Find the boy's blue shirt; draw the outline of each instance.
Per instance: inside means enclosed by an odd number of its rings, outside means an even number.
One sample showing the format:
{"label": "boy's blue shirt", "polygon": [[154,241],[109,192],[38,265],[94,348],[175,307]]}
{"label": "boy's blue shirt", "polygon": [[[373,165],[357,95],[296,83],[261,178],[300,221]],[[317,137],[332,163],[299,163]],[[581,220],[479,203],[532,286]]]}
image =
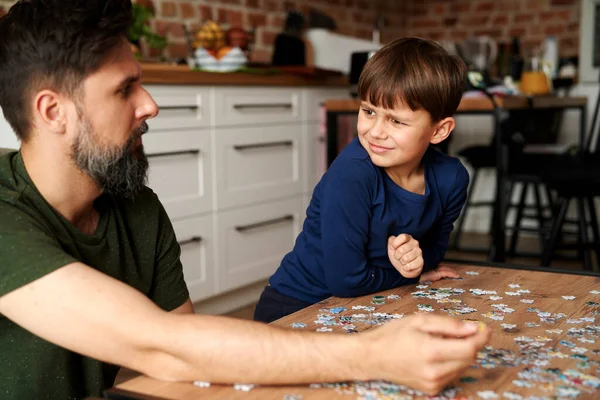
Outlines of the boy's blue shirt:
{"label": "boy's blue shirt", "polygon": [[374,165],[365,149],[356,138],[341,152],[317,185],[306,213],[306,219],[292,251],[285,256],[279,268],[270,279],[270,284],[282,294],[310,303],[315,303],[331,296],[354,297],[377,292],[402,285],[416,283],[418,278],[406,279],[392,266],[387,253],[388,236],[408,233],[419,241],[425,263],[424,270],[434,269],[444,257],[450,234],[465,202],[469,180],[468,172],[458,159],[429,148],[423,157],[426,188],[424,196],[409,192],[395,184],[383,169]]}

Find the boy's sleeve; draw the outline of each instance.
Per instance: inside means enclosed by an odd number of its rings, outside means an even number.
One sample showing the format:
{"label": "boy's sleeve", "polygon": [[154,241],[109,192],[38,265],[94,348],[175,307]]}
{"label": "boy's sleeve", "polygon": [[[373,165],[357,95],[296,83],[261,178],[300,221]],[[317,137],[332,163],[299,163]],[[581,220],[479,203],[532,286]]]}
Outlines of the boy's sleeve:
{"label": "boy's sleeve", "polygon": [[16,205],[0,201],[0,297],[5,295],[38,279],[60,268],[78,261],[63,250],[57,240],[44,226],[37,218],[20,209]]}
{"label": "boy's sleeve", "polygon": [[454,183],[450,192],[445,211],[439,222],[432,227],[421,242],[421,247],[423,252],[424,264],[424,271],[434,270],[444,258],[448,245],[450,235],[453,229],[453,225],[459,216],[466,201],[469,178],[466,168],[459,162],[455,177]]}
{"label": "boy's sleeve", "polygon": [[182,262],[180,260],[181,250],[179,245],[171,222],[163,206],[159,202],[159,235],[157,243],[157,250],[156,271],[152,289],[149,295],[153,302],[166,311],[171,311],[182,305],[189,297],[189,293],[184,279]]}
{"label": "boy's sleeve", "polygon": [[377,177],[367,169],[356,168],[341,170],[329,170],[327,178],[327,184],[324,185],[321,206],[321,226],[323,249],[325,279],[328,287],[333,295],[339,297],[354,297],[392,288],[405,284],[417,283],[418,278],[409,279],[404,277],[395,269],[390,264],[390,268],[380,268],[368,266],[365,252],[368,243],[374,183]]}

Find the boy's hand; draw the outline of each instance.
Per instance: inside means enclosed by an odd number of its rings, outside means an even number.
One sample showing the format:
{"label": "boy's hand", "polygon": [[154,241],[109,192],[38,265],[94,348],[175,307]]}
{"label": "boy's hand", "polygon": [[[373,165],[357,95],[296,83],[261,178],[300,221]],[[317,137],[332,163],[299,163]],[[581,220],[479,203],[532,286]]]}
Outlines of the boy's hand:
{"label": "boy's hand", "polygon": [[399,271],[401,275],[407,278],[413,278],[419,276],[421,273],[424,265],[424,261],[422,255],[422,251],[417,240],[415,240],[410,234],[401,234],[397,236],[390,236],[388,240],[388,257],[393,266]]}
{"label": "boy's hand", "polygon": [[444,278],[459,278],[459,275],[454,269],[444,265],[442,265],[435,269],[424,273],[421,276],[419,282],[429,281],[434,282],[440,280]]}

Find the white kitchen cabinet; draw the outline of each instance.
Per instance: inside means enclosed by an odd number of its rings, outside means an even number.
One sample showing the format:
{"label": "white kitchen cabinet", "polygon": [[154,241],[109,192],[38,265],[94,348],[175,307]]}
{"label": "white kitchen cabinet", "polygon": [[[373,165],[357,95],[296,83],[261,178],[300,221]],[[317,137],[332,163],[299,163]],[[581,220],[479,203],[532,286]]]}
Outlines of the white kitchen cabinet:
{"label": "white kitchen cabinet", "polygon": [[213,207],[211,163],[211,138],[209,130],[168,130],[164,131],[149,131],[144,137],[144,146],[149,162],[149,180],[148,184],[157,194],[171,219],[179,219],[196,215],[211,211]]}
{"label": "white kitchen cabinet", "polygon": [[292,249],[296,238],[300,231],[304,213],[302,197],[296,197],[280,201],[260,204],[255,206],[239,208],[232,211],[218,213],[216,225],[217,229],[219,262],[218,269],[218,291],[226,291],[238,288],[269,277],[279,265],[284,255]]}
{"label": "white kitchen cabinet", "polygon": [[215,126],[234,126],[267,125],[286,123],[301,123],[301,89],[297,88],[239,88],[225,87],[215,89]]}
{"label": "white kitchen cabinet", "polygon": [[174,229],[181,249],[181,261],[183,266],[184,278],[190,294],[190,299],[195,302],[205,299],[217,293],[217,288],[214,252],[216,247],[213,230],[213,216],[209,214],[205,216],[176,221],[173,222]]}
{"label": "white kitchen cabinet", "polygon": [[217,209],[223,209],[302,194],[304,169],[301,163],[303,159],[302,148],[302,129],[299,124],[284,127],[277,125],[258,127],[248,127],[226,128],[217,130],[215,134],[215,150]]}
{"label": "white kitchen cabinet", "polygon": [[178,129],[211,127],[213,121],[212,115],[213,107],[212,95],[213,91],[209,88],[191,86],[173,85],[152,85],[145,87],[159,107],[159,112],[158,116],[148,121],[150,130],[173,130]]}
{"label": "white kitchen cabinet", "polygon": [[[151,129],[143,141],[150,160],[150,186],[156,191],[179,230],[186,226],[186,237],[193,237],[193,226],[202,229],[212,221],[215,230],[213,239],[197,241],[186,242],[182,249],[187,280],[195,301],[255,283],[269,277],[279,265],[283,256],[292,249],[305,217],[307,205],[314,187],[324,171],[326,153],[321,103],[325,98],[347,97],[347,90],[337,88],[161,86],[152,84],[147,88],[154,97],[160,109],[159,116],[149,123]],[[210,274],[215,277],[215,284],[211,286]]]}

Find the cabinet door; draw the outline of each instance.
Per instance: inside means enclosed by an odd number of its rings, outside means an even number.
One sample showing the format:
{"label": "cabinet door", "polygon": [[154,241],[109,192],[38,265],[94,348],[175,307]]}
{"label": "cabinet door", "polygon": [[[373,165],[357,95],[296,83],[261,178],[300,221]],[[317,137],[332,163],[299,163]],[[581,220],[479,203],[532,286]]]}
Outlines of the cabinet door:
{"label": "cabinet door", "polygon": [[303,167],[301,167],[302,153],[301,147],[302,137],[302,130],[300,125],[291,125],[287,126],[274,126],[221,129],[215,130],[215,150],[217,204],[216,208],[220,210],[228,208],[276,199],[302,193],[302,183]]}
{"label": "cabinet door", "polygon": [[215,88],[215,126],[242,126],[294,122],[300,121],[301,112],[300,107],[301,90],[293,88],[280,88],[271,87],[267,88]]}
{"label": "cabinet door", "polygon": [[150,164],[148,185],[156,192],[171,219],[185,218],[212,210],[212,194],[211,185],[212,181],[210,157],[210,131],[192,130],[179,130],[177,131],[155,131],[147,133],[143,138],[145,148]]}
{"label": "cabinet door", "polygon": [[302,198],[297,198],[250,207],[242,208],[236,210],[217,214],[217,224],[219,264],[218,273],[218,288],[220,292],[235,289],[270,277],[278,267],[284,255],[292,249],[296,238],[301,229],[302,211]]}
{"label": "cabinet door", "polygon": [[193,302],[202,300],[216,294],[216,279],[214,259],[215,243],[213,232],[213,217],[209,215],[204,217],[192,218],[173,222],[174,229],[181,249],[181,261],[183,265],[184,278],[190,293],[190,297]]}
{"label": "cabinet door", "polygon": [[153,85],[149,85],[144,87],[153,98],[159,107],[159,112],[158,116],[148,121],[150,131],[157,130],[172,130],[177,129],[204,128],[210,127],[212,123],[211,112],[211,90],[208,88],[203,88],[195,86]]}
{"label": "cabinet door", "polygon": [[304,169],[303,192],[311,194],[327,168],[327,151],[326,134],[324,125],[317,123],[304,123],[303,130],[304,159],[303,163]]}
{"label": "cabinet door", "polygon": [[321,107],[324,100],[331,99],[350,99],[350,87],[349,86],[342,88],[321,88],[317,87],[304,89],[302,100],[303,121],[320,122],[326,123],[322,119],[322,114]]}

